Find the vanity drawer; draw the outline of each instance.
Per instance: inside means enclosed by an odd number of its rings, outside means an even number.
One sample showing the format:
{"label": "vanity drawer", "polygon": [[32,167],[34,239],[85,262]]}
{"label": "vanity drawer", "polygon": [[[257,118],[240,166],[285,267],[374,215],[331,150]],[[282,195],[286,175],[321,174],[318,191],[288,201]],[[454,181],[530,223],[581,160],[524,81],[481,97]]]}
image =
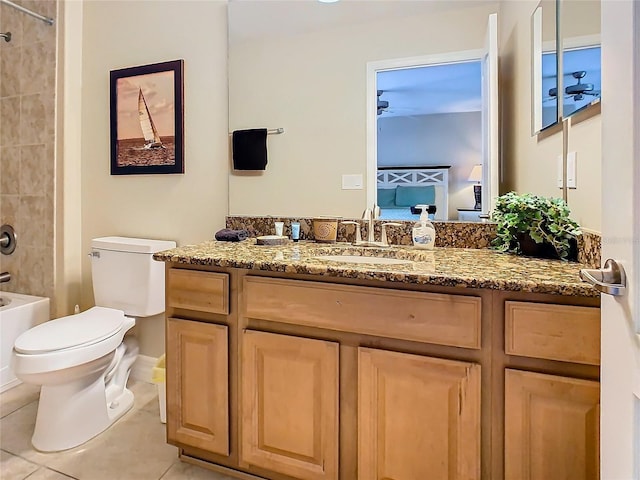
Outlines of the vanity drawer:
{"label": "vanity drawer", "polygon": [[225,273],[206,272],[193,270],[171,268],[168,272],[167,279],[167,307],[187,309],[220,314],[229,314],[229,275]]}
{"label": "vanity drawer", "polygon": [[506,354],[593,365],[600,365],[600,308],[507,301],[505,305],[505,350]]}
{"label": "vanity drawer", "polygon": [[476,349],[480,348],[481,297],[417,292],[381,288],[331,284],[318,282],[246,276],[244,280],[244,316],[251,318],[357,333],[422,342]]}

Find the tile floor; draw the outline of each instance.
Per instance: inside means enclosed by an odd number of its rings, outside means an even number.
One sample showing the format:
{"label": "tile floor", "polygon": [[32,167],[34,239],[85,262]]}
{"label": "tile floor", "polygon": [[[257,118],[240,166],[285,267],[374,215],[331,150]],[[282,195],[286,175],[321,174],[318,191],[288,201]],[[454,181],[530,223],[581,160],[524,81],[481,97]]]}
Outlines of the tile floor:
{"label": "tile floor", "polygon": [[228,477],[195,466],[180,462],[177,457],[177,448],[167,444],[165,438],[165,426],[159,421],[157,390],[155,385],[130,381],[130,387],[136,397],[134,407],[124,416],[106,431],[81,446],[62,452],[45,454],[37,451],[31,446],[30,440],[34,427],[40,388],[22,384],[0,395],[0,480],[66,480],[70,479],[85,480],[233,480]]}

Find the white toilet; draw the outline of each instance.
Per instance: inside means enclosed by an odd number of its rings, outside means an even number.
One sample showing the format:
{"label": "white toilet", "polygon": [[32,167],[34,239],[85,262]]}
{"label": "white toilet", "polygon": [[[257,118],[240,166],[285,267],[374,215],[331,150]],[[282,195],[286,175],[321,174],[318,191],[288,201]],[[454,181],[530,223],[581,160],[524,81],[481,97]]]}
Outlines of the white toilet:
{"label": "white toilet", "polygon": [[91,257],[93,286],[96,306],[84,312],[43,323],[23,333],[15,340],[11,363],[15,374],[22,382],[42,385],[32,445],[40,451],[60,451],[80,445],[105,430],[133,406],[133,393],[126,388],[130,370],[138,354],[137,341],[132,337],[124,338],[126,332],[135,325],[135,317],[145,317],[164,312],[164,263],[152,260],[152,253],[175,247],[176,242],[119,237],[104,237],[93,239]]}

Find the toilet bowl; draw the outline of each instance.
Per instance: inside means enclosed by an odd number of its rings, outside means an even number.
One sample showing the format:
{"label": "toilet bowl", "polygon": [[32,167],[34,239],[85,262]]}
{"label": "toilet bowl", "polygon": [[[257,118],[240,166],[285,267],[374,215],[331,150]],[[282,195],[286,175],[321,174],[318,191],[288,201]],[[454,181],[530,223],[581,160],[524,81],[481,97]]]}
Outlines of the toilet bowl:
{"label": "toilet bowl", "polygon": [[131,368],[137,357],[139,349],[135,337],[124,335],[137,323],[135,318],[155,315],[164,312],[164,264],[152,261],[152,253],[176,246],[175,242],[121,237],[104,237],[92,240],[92,277],[97,306],[80,313],[45,322],[25,332],[16,339],[12,353],[11,366],[16,377],[24,382],[42,386],[32,444],[38,450],[46,452],[65,450],[80,445],[99,434],[121,417],[133,406],[134,395],[126,386]]}
{"label": "toilet bowl", "polygon": [[94,307],[82,313],[50,321],[28,330],[15,341],[12,367],[17,378],[26,383],[42,385],[37,418],[32,443],[35,448],[42,451],[55,451],[67,449],[81,444],[102,432],[133,406],[134,395],[125,387],[129,373],[139,351],[134,337],[124,339],[125,333],[135,324],[135,320],[125,316],[123,311],[100,307]]}

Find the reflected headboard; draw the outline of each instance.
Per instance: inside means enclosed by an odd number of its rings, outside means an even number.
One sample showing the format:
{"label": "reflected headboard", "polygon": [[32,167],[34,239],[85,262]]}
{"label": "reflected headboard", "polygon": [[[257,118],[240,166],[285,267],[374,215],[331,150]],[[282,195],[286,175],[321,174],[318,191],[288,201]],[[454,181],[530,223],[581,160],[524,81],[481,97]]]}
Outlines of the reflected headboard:
{"label": "reflected headboard", "polygon": [[[424,187],[433,186],[435,193],[435,204],[437,208],[435,216],[435,220],[448,220],[448,166],[440,166],[436,167],[379,167],[377,173],[377,189],[395,189],[399,186],[408,187]],[[379,201],[378,203],[383,211],[386,207]]]}

